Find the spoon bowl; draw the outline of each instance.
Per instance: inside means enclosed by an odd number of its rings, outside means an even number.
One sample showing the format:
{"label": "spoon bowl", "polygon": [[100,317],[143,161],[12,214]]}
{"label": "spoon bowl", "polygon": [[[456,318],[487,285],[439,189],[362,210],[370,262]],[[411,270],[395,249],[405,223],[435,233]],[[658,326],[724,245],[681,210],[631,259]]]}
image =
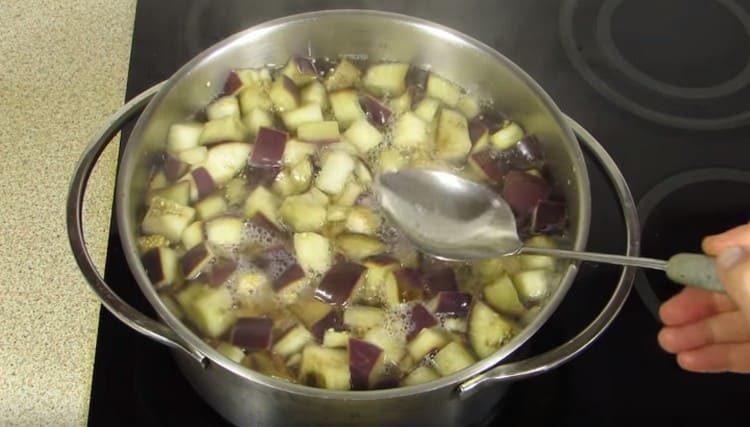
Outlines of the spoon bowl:
{"label": "spoon bowl", "polygon": [[515,217],[511,209],[498,193],[483,185],[461,178],[448,172],[424,169],[408,169],[397,172],[379,175],[376,179],[375,190],[384,214],[413,244],[434,257],[446,260],[474,260],[497,256],[517,254],[523,246],[517,234]]}
{"label": "spoon bowl", "polygon": [[724,289],[717,275],[714,258],[698,254],[676,254],[667,261],[655,259],[536,247],[524,246],[517,233],[515,217],[509,205],[499,194],[488,187],[448,172],[425,169],[407,169],[392,173],[382,174],[376,178],[374,189],[386,218],[402,232],[406,238],[424,252],[440,259],[456,261],[469,261],[525,253],[571,259],[664,270],[672,281],[723,293]]}

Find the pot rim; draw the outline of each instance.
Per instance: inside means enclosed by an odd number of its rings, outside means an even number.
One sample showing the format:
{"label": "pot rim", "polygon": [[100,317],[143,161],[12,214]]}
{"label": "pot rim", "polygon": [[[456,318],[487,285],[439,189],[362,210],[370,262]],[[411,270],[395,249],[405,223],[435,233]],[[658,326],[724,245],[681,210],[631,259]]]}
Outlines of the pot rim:
{"label": "pot rim", "polygon": [[[557,308],[571,286],[576,274],[576,264],[571,264],[562,277],[557,289],[537,315],[534,321],[490,357],[484,358],[467,368],[445,377],[424,384],[379,390],[357,391],[330,390],[292,383],[270,377],[245,367],[226,358],[193,332],[166,307],[148,278],[139,258],[135,239],[130,235],[134,225],[130,220],[127,209],[130,204],[130,192],[126,190],[135,169],[127,164],[134,157],[135,143],[126,145],[116,182],[116,211],[117,225],[126,259],[141,290],[163,321],[186,343],[187,347],[202,354],[211,362],[246,380],[286,392],[326,399],[351,400],[370,400],[389,399],[424,393],[447,387],[452,387],[496,366],[535,334]],[[336,9],[302,13],[279,18],[256,25],[227,37],[203,51],[177,70],[160,89],[140,116],[129,138],[134,139],[140,136],[151,113],[182,77],[190,73],[194,67],[216,54],[224,48],[238,42],[251,33],[259,33],[273,30],[291,23],[312,20],[330,15],[361,16],[398,21],[430,33],[438,39],[449,39],[488,55],[508,68],[529,86],[544,106],[550,110],[556,123],[564,132],[574,153],[572,161],[579,191],[579,214],[576,226],[578,231],[573,242],[573,250],[585,250],[589,232],[591,203],[589,178],[581,147],[561,111],[547,93],[523,70],[503,55],[484,43],[458,31],[434,22],[398,13],[361,9]]]}

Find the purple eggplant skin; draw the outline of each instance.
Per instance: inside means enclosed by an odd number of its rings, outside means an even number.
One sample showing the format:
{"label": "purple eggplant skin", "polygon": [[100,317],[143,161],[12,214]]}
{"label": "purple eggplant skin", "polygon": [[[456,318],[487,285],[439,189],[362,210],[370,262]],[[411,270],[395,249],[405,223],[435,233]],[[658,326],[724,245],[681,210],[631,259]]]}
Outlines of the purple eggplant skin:
{"label": "purple eggplant skin", "polygon": [[167,153],[166,155],[165,166],[164,168],[166,177],[169,182],[173,182],[187,173],[190,167],[190,165],[180,160],[176,157],[171,154]]}
{"label": "purple eggplant skin", "polygon": [[201,242],[201,243],[193,247],[183,254],[180,260],[180,266],[184,276],[189,279],[195,278],[200,272],[198,268],[206,262],[212,255],[205,242]]}
{"label": "purple eggplant skin", "polygon": [[245,318],[240,318],[234,326],[230,334],[230,340],[233,345],[243,348],[249,351],[256,351],[270,348],[272,341],[272,334],[273,322],[271,319],[256,317],[247,317]]}
{"label": "purple eggplant skin", "polygon": [[549,184],[544,179],[524,172],[516,171],[511,171],[505,178],[502,193],[502,197],[510,206],[517,217],[527,218],[535,207],[541,200],[545,200],[549,197],[551,189]]}
{"label": "purple eggplant skin", "polygon": [[230,95],[232,94],[242,87],[243,83],[235,71],[231,71],[228,75],[223,88],[222,95]]}
{"label": "purple eggplant skin", "polygon": [[445,291],[458,291],[458,285],[454,270],[449,267],[444,267],[428,273],[425,278],[425,293],[428,298],[435,296],[440,292]]}
{"label": "purple eggplant skin", "polygon": [[359,264],[345,261],[334,265],[324,276],[315,292],[315,297],[321,301],[338,306],[346,305],[353,293],[355,288],[360,281],[365,271],[365,267]]}
{"label": "purple eggplant skin", "polygon": [[361,106],[369,120],[376,126],[383,126],[389,121],[392,115],[392,111],[383,103],[373,96],[368,94],[363,94],[359,100]]}
{"label": "purple eggplant skin", "polygon": [[486,177],[486,178],[494,183],[501,183],[505,177],[511,170],[510,165],[497,153],[490,149],[487,149],[471,155],[470,159],[481,171]]}
{"label": "purple eggplant skin", "polygon": [[342,312],[331,309],[326,315],[316,322],[310,329],[311,334],[315,337],[318,342],[322,341],[326,331],[329,329],[338,330],[342,330],[343,326],[343,317]]}
{"label": "purple eggplant skin", "polygon": [[237,269],[237,264],[234,260],[228,259],[221,259],[217,260],[209,271],[208,275],[208,279],[209,285],[214,286],[218,286],[224,283],[232,274]]}
{"label": "purple eggplant skin", "polygon": [[282,158],[286,143],[290,135],[286,132],[267,127],[260,127],[255,142],[252,154],[249,161],[250,165],[256,167],[272,167],[281,165]]}
{"label": "purple eggplant skin", "polygon": [[478,117],[473,119],[469,123],[469,133],[471,142],[474,144],[486,133],[488,133],[488,128],[484,122]]}
{"label": "purple eggplant skin", "polygon": [[198,168],[194,169],[191,173],[193,180],[195,183],[198,193],[198,198],[201,199],[210,194],[215,190],[216,186],[214,181],[212,177],[207,170],[203,166]]}
{"label": "purple eggplant skin", "polygon": [[412,309],[410,313],[410,327],[406,335],[408,341],[417,336],[422,329],[431,327],[437,325],[438,323],[437,319],[421,304],[417,304]]}
{"label": "purple eggplant skin", "polygon": [[540,200],[537,204],[533,211],[532,216],[530,229],[531,233],[538,234],[558,233],[565,229],[567,222],[567,210],[565,204],[562,202],[547,200]]}
{"label": "purple eggplant skin", "polygon": [[279,291],[290,284],[295,282],[305,277],[304,271],[299,264],[295,263],[289,267],[272,283],[272,287],[275,291]]}
{"label": "purple eggplant skin", "polygon": [[452,317],[467,317],[469,312],[472,300],[471,294],[460,292],[446,291],[438,292],[437,299],[437,304],[435,310],[435,314],[441,314]]}
{"label": "purple eggplant skin", "polygon": [[375,345],[365,341],[354,338],[350,338],[348,344],[349,360],[350,374],[352,389],[357,390],[365,390],[369,388],[371,375],[383,353],[382,349]]}

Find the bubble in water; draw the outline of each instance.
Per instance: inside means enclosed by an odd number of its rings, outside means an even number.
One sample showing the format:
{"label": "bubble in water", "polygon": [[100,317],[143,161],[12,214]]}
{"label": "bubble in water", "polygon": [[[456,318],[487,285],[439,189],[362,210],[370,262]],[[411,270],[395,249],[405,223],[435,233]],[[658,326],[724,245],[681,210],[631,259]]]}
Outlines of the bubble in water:
{"label": "bubble in water", "polygon": [[265,248],[279,243],[278,237],[271,231],[252,222],[246,222],[244,230],[243,241],[247,244],[255,244]]}
{"label": "bubble in water", "polygon": [[403,303],[394,307],[390,307],[386,312],[385,319],[383,326],[384,330],[389,337],[401,340],[405,340],[406,335],[412,326],[410,319],[410,315],[412,304],[407,303]]}

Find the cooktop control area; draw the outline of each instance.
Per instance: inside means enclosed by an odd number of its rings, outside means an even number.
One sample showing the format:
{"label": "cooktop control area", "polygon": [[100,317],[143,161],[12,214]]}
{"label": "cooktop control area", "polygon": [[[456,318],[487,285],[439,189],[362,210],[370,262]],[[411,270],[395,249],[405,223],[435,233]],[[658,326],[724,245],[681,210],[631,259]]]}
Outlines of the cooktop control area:
{"label": "cooktop control area", "polygon": [[[367,8],[404,13],[452,27],[492,46],[520,66],[547,91],[563,111],[590,131],[617,161],[637,201],[643,229],[642,255],[663,258],[678,251],[698,251],[702,235],[750,222],[750,0],[608,0],[384,1],[302,1],[195,0],[191,1],[139,1],[136,16],[127,93],[128,99],[166,78],[201,51],[233,33],[268,20],[306,11],[339,8]],[[747,426],[746,403],[750,377],[726,374],[702,375],[683,372],[657,345],[656,336],[660,326],[655,316],[658,305],[679,289],[657,272],[640,272],[627,304],[607,332],[578,358],[546,374],[516,383],[483,425],[631,426],[637,423],[704,427],[708,422],[731,426]],[[221,417],[203,402],[178,371],[169,350],[133,332],[102,309],[97,344],[89,419],[90,426],[136,425],[149,426],[225,425]],[[569,339],[594,318],[607,299],[619,275],[618,268],[585,264],[562,306],[515,358],[541,353]],[[624,229],[612,189],[591,155],[587,155],[592,187],[593,206],[589,250],[621,253],[625,247]],[[151,312],[125,265],[117,229],[112,226],[105,276],[122,297],[139,309]]]}

